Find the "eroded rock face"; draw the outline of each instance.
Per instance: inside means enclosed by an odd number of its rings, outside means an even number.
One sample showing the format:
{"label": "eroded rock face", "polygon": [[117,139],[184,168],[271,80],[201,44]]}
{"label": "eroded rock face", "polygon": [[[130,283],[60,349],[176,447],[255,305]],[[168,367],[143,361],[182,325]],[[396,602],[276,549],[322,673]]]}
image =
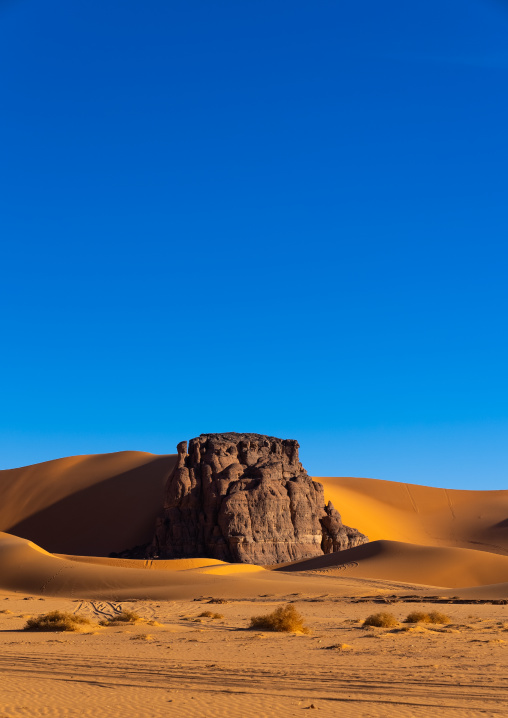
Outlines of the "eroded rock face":
{"label": "eroded rock face", "polygon": [[179,461],[166,485],[164,509],[157,523],[155,536],[148,555],[160,558],[206,557],[232,562],[271,564],[291,561],[353,547],[369,540],[362,533],[343,525],[339,514],[330,502],[325,508],[323,486],[308,476],[298,458],[298,442],[255,434],[224,433],[220,434],[204,434],[187,442],[178,443]]}

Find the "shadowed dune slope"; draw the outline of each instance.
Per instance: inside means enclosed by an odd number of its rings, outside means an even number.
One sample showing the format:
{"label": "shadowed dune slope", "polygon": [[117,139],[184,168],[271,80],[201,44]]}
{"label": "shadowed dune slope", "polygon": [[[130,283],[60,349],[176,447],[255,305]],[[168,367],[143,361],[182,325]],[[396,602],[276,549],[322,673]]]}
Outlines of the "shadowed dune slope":
{"label": "shadowed dune slope", "polygon": [[324,487],[326,501],[331,500],[341,514],[345,524],[357,528],[368,536],[370,540],[384,539],[436,546],[454,546],[508,555],[508,490],[492,491],[468,491],[444,489],[373,479],[344,477],[315,477]]}
{"label": "shadowed dune slope", "polygon": [[274,569],[278,571],[288,572],[317,571],[332,576],[344,575],[453,588],[478,586],[503,582],[508,576],[508,556],[493,554],[487,552],[468,549],[426,546],[392,541],[379,540],[344,551],[299,561]]}
{"label": "shadowed dune slope", "polygon": [[108,556],[112,552],[118,552],[150,541],[153,536],[155,520],[161,509],[165,483],[176,462],[176,455],[155,455],[142,452],[126,451],[117,453],[70,457],[16,469],[0,471],[0,530],[35,541],[49,551],[73,554]]}

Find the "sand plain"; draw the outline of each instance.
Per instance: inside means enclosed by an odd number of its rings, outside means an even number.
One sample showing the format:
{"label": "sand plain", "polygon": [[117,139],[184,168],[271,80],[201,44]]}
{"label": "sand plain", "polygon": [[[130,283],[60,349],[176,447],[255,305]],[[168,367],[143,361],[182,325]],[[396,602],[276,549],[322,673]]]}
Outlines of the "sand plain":
{"label": "sand plain", "polygon": [[[164,484],[174,465],[175,455],[157,456],[140,452],[68,458],[1,472],[0,541],[0,629],[2,640],[0,696],[2,716],[155,716],[164,715],[205,716],[290,716],[313,710],[324,716],[502,716],[508,712],[506,672],[508,640],[508,491],[454,491],[367,479],[322,478],[326,496],[341,511],[344,521],[368,534],[373,542],[348,551],[277,567],[226,564],[208,559],[176,561],[133,561],[109,558],[107,554],[148,541],[160,506]],[[279,634],[248,629],[250,617],[290,602],[298,608],[312,632],[308,635]],[[89,617],[95,625],[80,633],[35,633],[22,631],[27,618],[56,609]],[[401,624],[393,628],[362,628],[364,618],[375,611],[390,611],[400,622],[412,611],[437,609],[451,617],[447,626]],[[100,627],[97,622],[126,608],[134,610],[144,619],[135,625]],[[207,608],[222,615],[220,619],[198,617]]]}

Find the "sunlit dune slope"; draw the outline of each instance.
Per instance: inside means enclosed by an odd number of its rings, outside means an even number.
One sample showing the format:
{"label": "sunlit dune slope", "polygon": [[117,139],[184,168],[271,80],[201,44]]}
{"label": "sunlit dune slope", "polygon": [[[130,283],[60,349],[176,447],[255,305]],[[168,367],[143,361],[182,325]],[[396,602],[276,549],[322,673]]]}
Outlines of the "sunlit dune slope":
{"label": "sunlit dune slope", "polygon": [[73,561],[79,563],[95,564],[103,566],[108,566],[120,568],[126,568],[173,571],[181,571],[193,569],[228,565],[222,561],[214,559],[202,558],[175,559],[173,560],[152,560],[124,559],[104,557],[67,555],[63,554],[54,554],[58,558]]}
{"label": "sunlit dune slope", "polygon": [[287,572],[298,571],[313,571],[324,572],[328,575],[344,575],[387,580],[453,588],[468,587],[499,583],[508,577],[508,556],[493,554],[487,552],[460,548],[435,547],[392,541],[379,540],[347,550],[295,562],[275,570]]}
{"label": "sunlit dune slope", "polygon": [[162,506],[164,485],[176,462],[176,455],[154,455],[142,452],[125,451],[116,453],[64,458],[22,468],[0,471],[0,531],[4,531],[32,540],[50,551],[87,555],[106,555],[151,541],[156,518]]}
{"label": "sunlit dune slope", "polygon": [[370,540],[385,539],[437,546],[453,546],[497,553],[508,554],[508,490],[496,491],[468,491],[444,489],[372,479],[343,477],[316,477],[324,486],[326,501],[331,500],[342,516],[344,523],[357,528],[367,535]]}

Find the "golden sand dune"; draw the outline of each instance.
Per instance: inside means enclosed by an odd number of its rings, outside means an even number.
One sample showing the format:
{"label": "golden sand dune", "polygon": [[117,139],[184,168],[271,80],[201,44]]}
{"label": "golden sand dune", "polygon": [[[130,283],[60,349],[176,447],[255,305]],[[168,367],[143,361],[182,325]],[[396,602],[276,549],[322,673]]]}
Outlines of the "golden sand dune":
{"label": "golden sand dune", "polygon": [[161,508],[164,484],[176,461],[176,455],[154,455],[142,452],[125,451],[116,453],[65,458],[16,469],[0,471],[0,530],[27,538],[43,546],[50,551],[76,554],[105,556],[147,542],[152,538],[155,519]]}
{"label": "golden sand dune", "polygon": [[[244,573],[245,565],[231,565],[228,576],[218,578],[202,573],[202,568],[182,570],[151,570],[143,568],[122,567],[119,559],[115,564],[82,562],[58,557],[43,550],[33,542],[3,533],[0,537],[0,588],[4,590],[21,591],[32,595],[78,597],[117,600],[128,598],[188,598],[201,593],[210,593],[212,588],[219,589],[216,582]],[[259,569],[270,579],[270,572]]]}
{"label": "golden sand dune", "polygon": [[[155,518],[160,511],[164,484],[175,464],[176,455],[154,455],[149,453],[125,451],[116,453],[64,458],[17,469],[0,471],[0,530],[27,538],[52,551],[61,553],[105,556],[149,541],[152,536]],[[453,546],[483,550],[496,553],[508,553],[508,491],[459,491],[363,478],[337,477],[318,477],[324,486],[326,501],[331,500],[341,513],[345,523],[366,533],[371,540],[384,539],[438,546]]]}
{"label": "golden sand dune", "polygon": [[508,557],[470,549],[435,547],[391,541],[379,540],[344,551],[295,562],[275,570],[284,572],[301,571],[325,572],[329,575],[347,575],[452,588],[471,587],[502,582],[508,575]]}
{"label": "golden sand dune", "polygon": [[[0,590],[44,596],[76,597],[101,600],[152,599],[189,599],[204,595],[245,597],[268,594],[273,596],[296,595],[342,595],[382,593],[421,585],[445,587],[471,587],[500,583],[508,572],[508,557],[462,549],[444,549],[386,541],[379,541],[342,552],[300,561],[274,570],[247,564],[230,564],[219,562],[206,566],[206,560],[194,559],[186,569],[183,561],[164,561],[158,570],[150,570],[148,562],[87,558],[83,561],[53,555],[30,541],[4,533],[0,535]],[[502,586],[494,586],[484,597],[496,598],[504,595]],[[144,564],[145,568],[135,568],[133,564]]]}
{"label": "golden sand dune", "polygon": [[319,478],[315,479],[324,485],[326,501],[331,500],[342,515],[345,524],[359,529],[368,536],[370,540],[385,539],[436,546],[451,546],[475,549],[497,553],[508,554],[508,490],[490,491],[468,491],[444,489],[372,479],[343,477]]}
{"label": "golden sand dune", "polygon": [[0,590],[37,596],[75,598],[117,601],[131,599],[175,600],[192,599],[201,596],[234,597],[238,598],[265,595],[282,596],[299,594],[306,595],[326,594],[347,595],[359,589],[364,595],[386,591],[386,586],[367,580],[354,578],[349,581],[336,580],[323,577],[292,575],[268,570],[263,567],[245,564],[227,564],[218,562],[213,566],[203,566],[192,568],[171,570],[171,566],[165,570],[152,570],[145,568],[122,567],[122,559],[117,559],[113,566],[109,563],[77,561],[51,554],[30,541],[0,532]]}
{"label": "golden sand dune", "polygon": [[[27,467],[0,472],[0,529],[9,533],[0,540],[0,588],[46,595],[94,597],[136,597],[171,598],[221,592],[241,596],[265,592],[280,594],[292,590],[319,591],[318,584],[332,580],[323,576],[296,576],[295,572],[317,571],[359,582],[379,581],[399,582],[452,588],[490,586],[495,595],[507,594],[508,560],[508,544],[508,491],[458,491],[358,478],[319,478],[325,489],[325,497],[339,509],[345,523],[366,533],[374,543],[344,552],[299,563],[273,573],[257,566],[228,564],[210,559],[189,559],[178,561],[139,561],[107,558],[108,554],[148,542],[153,534],[154,524],[161,507],[165,483],[175,464],[176,455],[158,456],[140,452],[119,453],[65,458]],[[337,583],[325,590],[340,591]]]}

